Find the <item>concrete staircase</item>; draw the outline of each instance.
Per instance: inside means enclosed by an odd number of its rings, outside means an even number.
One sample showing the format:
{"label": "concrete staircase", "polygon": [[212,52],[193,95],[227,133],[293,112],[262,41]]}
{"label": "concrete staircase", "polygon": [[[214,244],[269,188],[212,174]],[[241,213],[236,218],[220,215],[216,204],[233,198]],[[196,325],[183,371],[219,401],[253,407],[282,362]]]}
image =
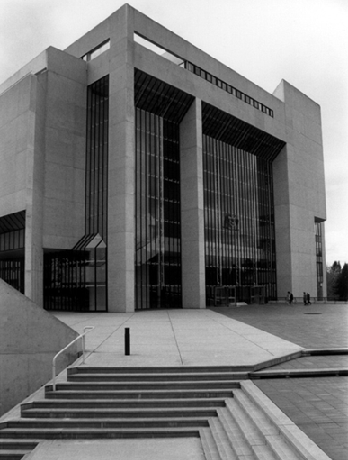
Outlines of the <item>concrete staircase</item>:
{"label": "concrete staircase", "polygon": [[78,367],[68,369],[67,383],[59,383],[54,393],[50,384],[45,387],[45,399],[21,405],[21,419],[0,423],[0,459],[20,459],[42,440],[53,439],[102,439],[200,437],[206,460],[273,460],[315,459],[309,453],[296,445],[296,441],[281,430],[270,414],[254,398],[252,393],[239,383],[247,378],[247,369],[222,367],[190,368],[102,368]]}

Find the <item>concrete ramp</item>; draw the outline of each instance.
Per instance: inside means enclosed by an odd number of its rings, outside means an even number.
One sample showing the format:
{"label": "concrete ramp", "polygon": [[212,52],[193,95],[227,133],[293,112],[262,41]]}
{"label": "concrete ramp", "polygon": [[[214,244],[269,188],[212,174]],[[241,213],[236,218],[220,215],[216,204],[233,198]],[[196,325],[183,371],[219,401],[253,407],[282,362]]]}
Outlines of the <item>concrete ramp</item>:
{"label": "concrete ramp", "polygon": [[[78,336],[78,333],[38,306],[25,296],[0,279],[0,416],[11,409],[15,405],[46,383],[51,377],[51,371],[52,360],[55,354]],[[57,367],[57,373],[76,359],[78,351],[82,349],[79,343],[72,347],[67,354],[58,360]]]}

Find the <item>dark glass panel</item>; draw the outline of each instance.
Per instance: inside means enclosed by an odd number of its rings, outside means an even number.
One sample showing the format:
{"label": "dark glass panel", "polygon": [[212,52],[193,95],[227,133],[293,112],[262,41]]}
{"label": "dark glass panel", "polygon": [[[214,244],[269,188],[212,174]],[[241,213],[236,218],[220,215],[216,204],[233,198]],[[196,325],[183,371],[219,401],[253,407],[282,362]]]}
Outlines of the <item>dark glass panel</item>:
{"label": "dark glass panel", "polygon": [[323,223],[321,222],[315,222],[316,236],[315,235],[316,248],[317,270],[317,294],[318,300],[323,300],[323,265],[322,248],[323,244],[322,239],[322,232],[323,234],[322,227]]}
{"label": "dark glass panel", "polygon": [[[276,289],[273,208],[272,173],[271,163],[248,152],[208,136],[203,135],[203,168],[205,232],[206,286],[207,303],[215,302],[217,290],[227,287],[229,293],[234,292],[238,300],[251,301],[257,288],[268,298],[275,299],[277,294]],[[262,267],[267,270],[262,272]]]}
{"label": "dark glass panel", "polygon": [[4,259],[0,259],[0,278],[4,280],[7,283],[20,292],[24,294],[24,253],[21,257],[12,258]]}
{"label": "dark glass panel", "polygon": [[140,309],[164,307],[178,307],[182,306],[181,291],[181,230],[180,201],[179,124],[165,119],[159,116],[137,108],[136,113],[136,256],[135,264],[136,270],[135,286],[136,290],[136,308]]}

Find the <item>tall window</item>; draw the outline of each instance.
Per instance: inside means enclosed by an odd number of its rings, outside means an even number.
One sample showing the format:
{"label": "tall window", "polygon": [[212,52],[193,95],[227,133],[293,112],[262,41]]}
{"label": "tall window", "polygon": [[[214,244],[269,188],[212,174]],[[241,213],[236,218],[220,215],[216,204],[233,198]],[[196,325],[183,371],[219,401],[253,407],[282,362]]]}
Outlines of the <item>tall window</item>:
{"label": "tall window", "polygon": [[270,298],[277,298],[276,279],[272,174],[272,166],[270,162],[226,143],[203,135],[204,204],[206,277],[207,301],[214,299],[216,288],[224,286],[236,289],[237,300],[249,301],[256,289],[263,287],[263,294]]}
{"label": "tall window", "polygon": [[323,246],[322,241],[323,227],[323,223],[317,221],[315,222],[316,236],[316,254],[317,276],[317,296],[318,300],[322,300],[323,296]]}
{"label": "tall window", "polygon": [[167,307],[181,307],[181,234],[180,201],[179,127],[178,123],[168,121],[157,115],[145,111],[138,108],[136,112],[136,263],[136,309]]}
{"label": "tall window", "polygon": [[105,76],[93,84],[88,87],[87,98],[87,122],[86,157],[86,234],[99,233],[105,242],[107,242],[107,199],[108,177],[108,131],[109,109],[109,76]]}
{"label": "tall window", "polygon": [[136,233],[135,280],[136,309],[178,307],[182,306],[181,257],[180,177],[180,144],[179,139],[180,123],[193,101],[192,96],[162,81],[135,68],[134,80],[135,84],[134,99],[136,114]]}

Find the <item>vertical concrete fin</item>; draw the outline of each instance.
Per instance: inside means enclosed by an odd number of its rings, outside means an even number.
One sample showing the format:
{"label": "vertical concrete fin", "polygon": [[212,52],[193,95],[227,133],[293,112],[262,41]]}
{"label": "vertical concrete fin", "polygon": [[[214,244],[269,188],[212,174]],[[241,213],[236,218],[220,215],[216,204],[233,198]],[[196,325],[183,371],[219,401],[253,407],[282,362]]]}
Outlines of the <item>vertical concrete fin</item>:
{"label": "vertical concrete fin", "polygon": [[195,99],[192,105],[183,120],[180,126],[180,152],[181,186],[182,250],[182,272],[183,308],[205,308],[205,271],[204,248],[204,220],[203,197],[203,175],[202,140],[201,100]]}

